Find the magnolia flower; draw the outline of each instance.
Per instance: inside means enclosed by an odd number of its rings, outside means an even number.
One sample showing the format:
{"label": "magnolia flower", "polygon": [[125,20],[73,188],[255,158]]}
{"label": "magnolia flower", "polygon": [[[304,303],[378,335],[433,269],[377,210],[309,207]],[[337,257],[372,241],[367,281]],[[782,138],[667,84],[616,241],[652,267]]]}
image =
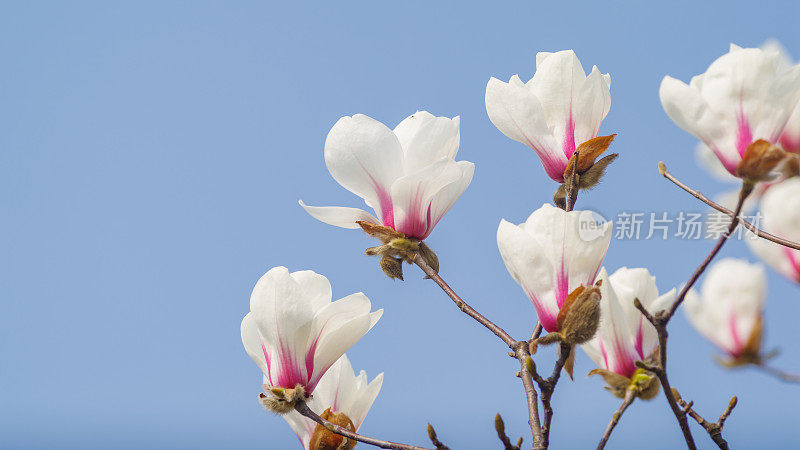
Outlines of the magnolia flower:
{"label": "magnolia flower", "polygon": [[328,170],[336,181],[348,190],[364,199],[366,205],[373,209],[378,219],[362,209],[341,207],[311,207],[299,202],[310,215],[323,222],[345,228],[358,229],[357,220],[389,227],[408,236],[420,239],[426,238],[471,182],[474,170],[474,163],[455,160],[460,141],[459,118],[436,117],[425,111],[419,111],[401,122],[393,131],[380,122],[361,114],[340,118],[328,134],[325,144],[324,157]]}
{"label": "magnolia flower", "polygon": [[708,269],[699,294],[694,289],[689,292],[684,302],[686,315],[696,330],[702,334],[731,357],[734,364],[751,360],[757,357],[760,349],[762,312],[766,293],[766,278],[763,267],[736,258],[726,258],[718,261]]}
{"label": "magnolia flower", "polygon": [[302,393],[306,396],[311,394],[327,370],[376,323],[382,314],[382,310],[370,313],[371,303],[363,293],[353,294],[333,302],[330,283],[325,277],[312,271],[300,271],[291,273],[284,267],[274,267],[259,279],[252,293],[250,301],[250,311],[244,318],[241,325],[241,336],[246,351],[261,369],[264,375],[264,383],[267,388],[288,389],[302,388]]}
{"label": "magnolia flower", "polygon": [[[313,395],[307,402],[310,409],[318,414],[323,414],[327,409],[333,414],[343,414],[352,424],[355,432],[361,426],[370,408],[377,397],[381,388],[383,380],[383,372],[368,383],[366,372],[362,370],[357,377],[347,356],[343,355],[325,374],[321,379]],[[317,427],[317,423],[294,410],[282,416],[296,433],[305,450],[309,450],[309,445]],[[328,430],[321,429],[318,433],[323,433]]]}
{"label": "magnolia flower", "polygon": [[612,223],[608,222],[598,225],[592,220],[590,211],[578,211],[566,212],[549,204],[545,204],[533,213],[524,223],[517,226],[502,219],[497,232],[498,247],[508,271],[532,301],[543,328],[549,332],[558,331],[557,318],[560,309],[569,294],[580,286],[593,284],[610,242],[612,231]]}
{"label": "magnolia flower", "polygon": [[[771,233],[794,242],[800,242],[800,178],[794,177],[770,188],[764,195],[761,202],[762,228]],[[783,246],[751,235],[747,242],[753,252],[774,269],[791,280],[800,283],[800,251]]]}
{"label": "magnolia flower", "polygon": [[581,347],[600,369],[596,373],[603,374],[607,381],[620,380],[618,387],[609,382],[609,388],[619,388],[621,392],[611,389],[617,394],[624,394],[624,390],[628,387],[637,370],[635,361],[647,361],[657,352],[658,344],[657,332],[653,326],[634,305],[634,299],[638,299],[649,312],[654,313],[667,308],[675,298],[675,288],[660,296],[654,278],[647,269],[639,268],[629,269],[624,266],[609,276],[604,267],[599,274],[601,297],[601,314],[600,325],[594,338]]}
{"label": "magnolia flower", "polygon": [[595,65],[587,77],[580,62],[571,49],[554,53],[538,52],[536,59],[536,71],[532,79],[524,84],[516,74],[506,83],[492,77],[487,84],[485,101],[488,115],[493,124],[508,137],[526,145],[535,151],[541,160],[545,170],[552,179],[560,183],[564,182],[564,173],[569,159],[580,144],[598,136],[600,124],[610,110],[610,76],[601,74]]}
{"label": "magnolia flower", "polygon": [[663,79],[659,94],[665,112],[677,125],[702,141],[714,152],[728,172],[734,174],[750,144],[762,139],[775,144],[782,134],[790,115],[800,99],[800,66],[789,67],[783,64],[778,53],[755,48],[743,49],[731,43],[730,51],[713,62],[705,73],[693,77],[689,85],[668,76]]}

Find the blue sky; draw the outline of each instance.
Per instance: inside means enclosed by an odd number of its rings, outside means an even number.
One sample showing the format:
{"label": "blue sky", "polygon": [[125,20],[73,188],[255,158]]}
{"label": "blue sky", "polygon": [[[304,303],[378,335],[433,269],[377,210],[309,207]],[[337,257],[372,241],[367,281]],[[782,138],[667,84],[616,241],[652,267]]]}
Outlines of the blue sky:
{"label": "blue sky", "polygon": [[[755,47],[772,36],[800,58],[800,38],[795,31],[800,7],[793,2],[695,1],[653,2],[188,2],[19,2],[0,5],[0,183],[3,209],[0,274],[0,448],[298,448],[296,439],[284,421],[263,411],[256,401],[262,376],[242,348],[238,330],[255,280],[272,266],[317,270],[331,280],[336,298],[362,290],[385,312],[381,322],[348,353],[354,366],[372,376],[385,371],[384,387],[362,429],[365,434],[424,445],[426,422],[434,423],[442,439],[454,448],[498,448],[491,418],[501,411],[511,435],[528,438],[523,393],[502,343],[459,313],[433,284],[408,267],[406,282],[392,282],[362,250],[374,244],[359,232],[330,227],[309,217],[296,203],[360,206],[360,201],[332,180],[321,157],[325,134],[340,116],[363,112],[392,126],[418,109],[462,119],[460,159],[476,162],[474,182],[427,241],[440,257],[443,276],[478,309],[517,336],[526,336],[535,322],[533,307],[505,270],[495,244],[495,231],[501,217],[517,223],[550,198],[555,188],[533,152],[500,134],[485,116],[484,89],[489,77],[532,76],[536,52],[574,48],[587,70],[593,65],[612,75],[612,107],[600,133],[619,133],[612,149],[620,154],[602,185],[581,197],[577,205],[611,217],[621,212],[704,211],[703,206],[656,175],[659,159],[685,181],[711,194],[724,189],[694,164],[695,140],[672,124],[661,109],[656,90],[664,74],[687,80],[727,50],[729,42]],[[725,430],[737,448],[784,448],[800,439],[796,406],[800,391],[751,370],[725,371],[712,362],[713,348],[690,328],[680,313],[671,327],[670,369],[672,381],[706,416],[717,416],[733,393],[741,399]],[[618,402],[603,390],[601,380],[583,377],[594,365],[580,353],[574,382],[565,381],[556,393],[553,444],[561,449],[594,446]],[[648,267],[664,290],[683,283],[711,246],[711,241],[613,240],[605,266]],[[610,448],[677,448],[682,438],[665,401],[634,403],[612,439]],[[800,372],[800,350],[795,346],[799,288],[770,272],[766,345],[783,350],[775,364]],[[722,253],[754,260],[743,242],[731,242]],[[702,448],[712,445],[697,426],[693,429]]]}

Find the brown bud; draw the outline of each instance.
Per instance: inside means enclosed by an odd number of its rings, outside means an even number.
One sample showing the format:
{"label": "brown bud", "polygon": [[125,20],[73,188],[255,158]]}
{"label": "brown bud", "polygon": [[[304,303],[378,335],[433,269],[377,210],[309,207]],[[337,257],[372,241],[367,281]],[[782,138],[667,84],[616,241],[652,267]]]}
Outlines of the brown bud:
{"label": "brown bud", "polygon": [[389,278],[393,279],[397,278],[403,281],[402,260],[396,258],[389,255],[384,255],[380,262],[380,266],[382,270]]}
{"label": "brown bud", "polygon": [[598,161],[587,170],[587,171],[580,175],[578,186],[581,189],[589,189],[598,184],[604,175],[607,166],[617,158],[618,154],[614,153],[606,156]]}
{"label": "brown bud", "polygon": [[615,397],[624,398],[626,390],[630,384],[631,380],[625,376],[603,369],[595,369],[590,371],[587,376],[597,375],[601,375],[607,385],[605,389],[612,393]]}
{"label": "brown bud", "polygon": [[629,389],[635,389],[638,398],[645,400],[649,400],[655,398],[658,394],[660,390],[660,380],[656,375],[643,369],[637,369],[637,370],[631,380],[631,383]]}
{"label": "brown bud", "polygon": [[[317,424],[309,442],[308,450],[352,450],[358,442],[334,433],[320,424]],[[320,416],[324,419],[334,424],[342,427],[350,431],[355,432],[356,430],[354,425],[349,417],[343,413],[339,412],[333,413],[328,407]]]}
{"label": "brown bud", "polygon": [[393,239],[398,238],[406,238],[405,234],[399,232],[390,227],[363,221],[357,221],[356,223],[361,227],[363,231],[371,236],[376,237],[384,243],[387,244]]}
{"label": "brown bud", "polygon": [[561,184],[558,188],[553,195],[553,202],[558,208],[565,209],[566,207],[566,197],[567,193],[565,184]]}
{"label": "brown bud", "polygon": [[[587,189],[596,185],[602,177],[606,168],[618,155],[616,154],[609,155],[597,161],[598,157],[607,150],[617,134],[612,135],[596,137],[585,142],[578,146],[573,154],[568,161],[567,165],[563,174],[564,182],[564,195],[568,194],[569,186],[574,185],[581,189]],[[563,198],[561,187],[554,197],[554,201],[558,206],[558,202]]]}
{"label": "brown bud", "polygon": [[754,142],[748,146],[741,161],[736,169],[736,176],[751,181],[768,181],[776,176],[781,164],[788,161],[789,156],[787,152],[763,139]]}
{"label": "brown bud", "polygon": [[574,369],[575,356],[576,352],[574,348],[570,348],[568,350],[562,345],[560,351],[570,351],[568,356],[562,369],[569,375],[570,379],[574,381],[573,373]]}
{"label": "brown bud", "polygon": [[438,257],[434,251],[423,242],[421,240],[419,243],[419,254],[422,258],[434,271],[434,272],[438,273],[439,269],[439,262]]}
{"label": "brown bud", "polygon": [[294,409],[296,403],[306,398],[304,386],[298,384],[295,388],[291,389],[274,387],[264,385],[264,390],[270,395],[259,394],[259,402],[268,410],[277,414],[285,414]]}
{"label": "brown bud", "polygon": [[573,345],[582,344],[593,338],[598,328],[600,317],[600,289],[596,286],[580,286],[569,294],[561,308],[557,317],[557,322],[563,342]]}

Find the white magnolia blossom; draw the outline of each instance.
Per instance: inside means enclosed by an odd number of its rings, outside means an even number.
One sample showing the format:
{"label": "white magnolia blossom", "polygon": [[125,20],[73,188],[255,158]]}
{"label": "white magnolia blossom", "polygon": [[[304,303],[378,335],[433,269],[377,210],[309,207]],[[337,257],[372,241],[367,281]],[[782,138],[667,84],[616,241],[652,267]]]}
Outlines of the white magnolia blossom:
{"label": "white magnolia blossom", "polygon": [[[766,231],[779,237],[795,242],[800,242],[800,178],[794,177],[773,186],[762,196],[761,207],[762,223],[758,225]],[[800,283],[800,251],[783,246],[761,238],[756,238],[751,235],[747,242],[753,252],[774,269],[791,280]]]}
{"label": "white magnolia blossom", "polygon": [[659,94],[665,112],[680,127],[705,143],[716,155],[728,171],[734,174],[748,146],[760,138],[776,144],[782,133],[788,119],[800,99],[800,66],[790,67],[784,64],[778,52],[752,48],[741,48],[731,43],[730,51],[713,62],[705,73],[693,77],[688,85],[667,75],[662,81]]}
{"label": "white magnolia blossom", "polygon": [[246,351],[261,369],[264,375],[264,384],[270,387],[294,388],[298,385],[302,386],[306,394],[311,394],[327,370],[379,320],[383,310],[370,313],[371,305],[369,299],[362,293],[353,294],[333,302],[331,287],[327,278],[312,271],[300,271],[291,273],[284,267],[274,267],[259,279],[252,293],[250,301],[250,311],[244,318],[241,325],[241,336]]}
{"label": "white magnolia blossom", "polygon": [[411,237],[422,239],[426,238],[471,182],[475,164],[465,161],[455,161],[460,141],[459,118],[436,117],[426,111],[419,111],[404,120],[393,130],[367,116],[359,114],[339,119],[328,134],[325,144],[324,157],[329,172],[338,183],[363,199],[368,206],[373,209],[379,220],[362,209],[342,207],[313,207],[300,203],[310,215],[323,222],[345,228],[359,228],[355,221],[365,221],[390,227]]}
{"label": "white magnolia blossom", "polygon": [[611,103],[609,74],[602,75],[595,65],[590,74],[586,75],[580,62],[571,49],[554,53],[540,51],[536,57],[536,73],[527,83],[523,83],[518,75],[511,76],[508,84],[492,77],[487,84],[485,101],[488,115],[493,124],[508,137],[526,145],[535,151],[541,160],[548,175],[557,182],[563,182],[563,174],[569,159],[580,144],[597,136],[602,121],[609,112]]}
{"label": "white magnolia blossom", "polygon": [[[324,375],[315,389],[314,395],[306,402],[310,409],[318,414],[322,414],[328,408],[334,413],[344,413],[352,422],[356,431],[360,428],[368,412],[379,393],[383,382],[383,372],[368,383],[367,373],[362,370],[357,377],[347,356],[343,355]],[[308,450],[310,441],[317,423],[293,410],[282,416],[296,433],[304,448]]]}
{"label": "white magnolia blossom", "polygon": [[[800,153],[800,105],[796,106],[787,123],[783,133],[780,138],[779,144],[784,150],[795,153]],[[760,47],[767,51],[777,52],[779,55],[783,64],[790,66],[794,64],[792,57],[778,41],[774,40],[769,40]]]}
{"label": "white magnolia blossom", "polygon": [[708,270],[699,293],[691,289],[684,302],[684,308],[689,320],[696,329],[718,347],[736,359],[744,354],[751,335],[756,329],[761,316],[766,295],[766,276],[762,266],[733,258],[724,258],[713,264]]}
{"label": "white magnolia blossom", "polygon": [[558,312],[569,294],[581,285],[593,285],[609,245],[613,226],[610,221],[596,226],[589,211],[578,211],[566,212],[549,204],[545,204],[533,212],[525,222],[517,226],[502,219],[497,232],[497,239],[499,250],[509,272],[533,303],[543,328],[549,332],[558,331],[557,318]]}
{"label": "white magnolia blossom", "polygon": [[668,307],[675,298],[675,288],[660,296],[655,279],[644,267],[631,269],[623,267],[609,276],[604,267],[597,278],[603,282],[600,287],[601,295],[601,309],[600,322],[596,336],[581,347],[600,368],[631,378],[636,370],[635,361],[644,361],[654,354],[658,346],[657,332],[653,326],[634,305],[634,299],[638,298],[644,307],[651,313],[655,313]]}

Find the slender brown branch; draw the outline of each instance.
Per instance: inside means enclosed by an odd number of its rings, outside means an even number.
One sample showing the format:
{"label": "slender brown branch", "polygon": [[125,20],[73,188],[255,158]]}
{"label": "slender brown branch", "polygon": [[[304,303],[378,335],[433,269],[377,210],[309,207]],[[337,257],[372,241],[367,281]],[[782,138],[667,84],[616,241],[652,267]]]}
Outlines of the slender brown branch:
{"label": "slender brown branch", "polygon": [[613,415],[596,449],[600,450],[604,449],[614,429],[620,420],[627,408],[632,404],[636,397],[636,391],[632,389],[628,389],[622,403],[618,409]]}
{"label": "slender brown branch", "polygon": [[414,259],[414,263],[444,291],[463,312],[471,317],[491,331],[508,345],[513,350],[518,342],[500,327],[479,313],[464,301],[418,253]]}
{"label": "slender brown branch", "polygon": [[790,383],[800,383],[800,375],[790,373],[769,365],[762,363],[756,365],[759,369],[783,381]]}
{"label": "slender brown branch", "polygon": [[310,409],[304,401],[300,401],[295,404],[295,410],[304,416],[309,418],[334,433],[344,437],[385,449],[406,450],[431,450],[423,447],[385,441],[361,435],[334,424],[324,419]]}
{"label": "slender brown branch", "polygon": [[[731,222],[726,230],[719,239],[714,247],[681,290],[673,303],[667,312],[664,325],[669,321],[685,298],[691,288],[696,282],[733,233],[740,221],[740,214],[745,200],[752,191],[753,187],[750,183],[744,182],[740,191],[737,203]],[[663,350],[661,355],[662,359],[667,358]],[[663,363],[662,367],[667,367]]]}
{"label": "slender brown branch", "polygon": [[737,396],[732,397],[725,411],[720,416],[717,422],[709,422],[693,409],[693,402],[685,402],[681,397],[677,390],[673,389],[673,393],[677,401],[683,407],[687,414],[695,420],[700,426],[704,428],[717,446],[722,450],[729,450],[728,442],[722,436],[722,432],[725,422],[738,402]]}
{"label": "slender brown branch", "polygon": [[[711,251],[695,271],[676,297],[670,308],[653,314],[649,313],[637,299],[633,303],[653,325],[657,331],[659,342],[659,361],[655,366],[644,364],[639,366],[645,366],[657,375],[664,391],[664,395],[678,422],[685,439],[688,449],[695,450],[696,446],[686,418],[687,414],[691,408],[685,408],[680,406],[675,396],[667,375],[667,342],[668,336],[667,325],[690,290],[732,234],[740,221],[740,214],[745,200],[752,191],[752,184],[745,182],[742,186],[735,211],[731,214],[732,219],[730,224]],[[660,162],[659,169],[663,176],[668,173],[664,164]]]}
{"label": "slender brown branch", "polygon": [[[693,189],[684,183],[677,179],[674,175],[667,171],[665,165],[662,172],[663,176],[685,191],[704,203],[718,211],[729,216],[734,217],[736,214],[732,211],[716,203],[697,190]],[[800,250],[800,244],[779,237],[762,230],[754,225],[750,222],[740,217],[740,224],[756,235],[762,238],[793,249]]]}
{"label": "slender brown branch", "polygon": [[554,366],[553,373],[547,379],[543,379],[536,374],[536,380],[541,391],[541,400],[543,408],[544,418],[542,424],[542,438],[540,442],[534,442],[534,450],[549,448],[549,439],[550,427],[553,415],[551,400],[560,377],[561,372],[566,362],[570,355],[572,348],[569,344],[561,343],[559,350],[559,357]]}
{"label": "slender brown branch", "polygon": [[529,352],[529,343],[525,341],[517,341],[506,332],[466,303],[442,278],[420,255],[416,255],[413,262],[446,293],[459,308],[463,312],[491,331],[509,346],[520,365],[519,375],[522,380],[526,396],[529,415],[529,423],[534,443],[541,441],[542,431],[538,407],[538,395],[533,384],[531,371],[535,372]]}

